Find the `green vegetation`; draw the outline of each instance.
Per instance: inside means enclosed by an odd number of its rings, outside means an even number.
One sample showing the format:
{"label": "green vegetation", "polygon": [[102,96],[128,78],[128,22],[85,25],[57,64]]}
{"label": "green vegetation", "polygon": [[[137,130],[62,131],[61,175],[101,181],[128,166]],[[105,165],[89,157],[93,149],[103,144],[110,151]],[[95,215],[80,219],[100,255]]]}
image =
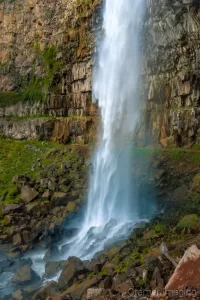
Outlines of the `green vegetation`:
{"label": "green vegetation", "polygon": [[58,72],[61,66],[61,64],[56,58],[56,47],[54,46],[48,47],[50,46],[46,46],[43,51],[43,52],[40,51],[39,53],[42,59],[45,71],[44,82],[45,93],[46,92],[47,92],[49,88],[52,83],[55,73]]}
{"label": "green vegetation", "polygon": [[36,58],[42,66],[42,68],[44,73],[44,77],[39,77],[35,76],[35,62],[34,62],[32,70],[30,79],[25,78],[21,78],[19,81],[21,88],[17,91],[0,92],[0,107],[5,107],[16,104],[16,103],[26,101],[43,101],[47,94],[52,83],[55,73],[59,71],[61,64],[56,57],[56,46],[46,46],[42,52],[37,43],[34,47],[36,54]]}
{"label": "green vegetation", "polygon": [[23,93],[21,92],[0,92],[0,106],[4,108],[5,107],[16,104],[17,103],[21,101],[22,101],[23,97]]}
{"label": "green vegetation", "polygon": [[0,92],[0,107],[4,108],[15,104],[21,101],[39,101],[43,99],[44,98],[44,94],[41,91],[41,81],[38,79],[36,79],[32,78],[29,83],[26,87],[19,91],[14,91]]}
{"label": "green vegetation", "polygon": [[189,229],[196,225],[198,221],[198,216],[195,214],[191,214],[193,215],[187,215],[183,217],[180,221],[177,226],[177,228],[183,229],[187,228]]}
{"label": "green vegetation", "polygon": [[166,226],[164,224],[160,223],[159,223],[154,227],[156,228],[154,228],[156,233],[164,233],[166,230]]}
{"label": "green vegetation", "polygon": [[180,160],[184,157],[185,153],[182,151],[175,150],[173,151],[169,151],[168,154],[171,158],[178,160]]}
{"label": "green vegetation", "polygon": [[[44,166],[52,162],[52,157],[49,156],[49,152],[50,152],[54,149],[61,149],[66,146],[50,142],[28,141],[20,141],[8,140],[0,139],[0,198],[2,202],[11,203],[18,202],[19,198],[19,192],[16,186],[12,183],[12,179],[15,175],[20,174],[24,174],[25,172],[29,175],[34,179],[38,178],[41,170],[38,160]],[[71,161],[75,161],[75,154],[72,152],[67,152],[63,157],[63,159],[68,159]],[[60,158],[55,155],[53,160],[56,165],[61,164]]]}
{"label": "green vegetation", "polygon": [[136,159],[140,159],[145,161],[149,161],[153,156],[161,153],[161,150],[160,149],[148,148],[134,148],[133,151],[133,156],[136,157],[138,158]]}

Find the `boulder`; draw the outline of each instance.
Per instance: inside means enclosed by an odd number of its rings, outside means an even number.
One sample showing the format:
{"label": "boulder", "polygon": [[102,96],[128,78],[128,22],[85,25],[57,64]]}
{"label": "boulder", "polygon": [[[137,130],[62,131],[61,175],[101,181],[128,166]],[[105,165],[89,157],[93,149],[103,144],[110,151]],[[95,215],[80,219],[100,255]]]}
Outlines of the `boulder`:
{"label": "boulder", "polygon": [[49,261],[51,262],[47,262],[45,266],[45,272],[44,277],[46,278],[50,278],[54,276],[63,268],[65,263],[67,262],[65,261],[57,261],[59,262]]}
{"label": "boulder", "polygon": [[74,201],[70,201],[67,205],[67,208],[66,208],[68,212],[74,212],[76,208],[76,203]]}
{"label": "boulder", "polygon": [[56,182],[54,181],[49,180],[48,185],[48,189],[53,192],[56,190]]}
{"label": "boulder", "polygon": [[69,201],[68,198],[67,193],[61,192],[55,192],[53,195],[54,205],[57,206],[66,206]]}
{"label": "boulder", "polygon": [[18,232],[18,234],[14,235],[12,240],[13,246],[16,246],[21,245],[22,241],[21,236]]}
{"label": "boulder", "polygon": [[192,287],[198,289],[199,289],[200,267],[200,251],[195,244],[186,251],[184,255],[180,261],[173,274],[165,288],[165,291],[184,291],[188,287]]}
{"label": "boulder", "polygon": [[123,274],[118,274],[113,278],[113,282],[112,289],[117,292],[122,294],[126,292],[128,292],[129,289],[133,288],[133,284],[131,280],[129,279],[127,279],[127,277],[125,273],[121,273]]}
{"label": "boulder", "polygon": [[12,298],[15,300],[23,300],[24,298],[23,299],[23,294],[22,290],[18,289],[20,290],[16,290],[16,291],[12,293]]}
{"label": "boulder", "polygon": [[13,276],[11,280],[13,284],[21,285],[28,284],[32,282],[40,279],[40,278],[37,274],[37,273],[33,271],[31,267],[29,265],[25,265],[21,267],[20,267]]}
{"label": "boulder", "polygon": [[14,261],[7,258],[7,259],[0,261],[0,273],[6,271],[10,269],[14,263]]}
{"label": "boulder", "polygon": [[45,300],[50,296],[54,296],[59,292],[58,285],[55,281],[51,281],[49,282],[43,287],[37,291],[34,295],[32,299],[35,300]]}
{"label": "boulder", "polygon": [[26,186],[23,187],[21,191],[21,200],[22,200],[26,203],[28,203],[34,200],[39,194],[36,190],[26,185]]}
{"label": "boulder", "polygon": [[96,298],[104,294],[105,290],[101,288],[89,288],[86,293],[86,300],[93,300],[98,299]]}
{"label": "boulder", "polygon": [[30,232],[26,230],[25,229],[22,233],[23,239],[25,243],[29,243],[32,239],[31,238],[31,232]]}
{"label": "boulder", "polygon": [[68,260],[64,266],[64,267],[58,281],[59,287],[64,290],[73,284],[74,279],[78,277],[78,275],[87,273],[88,271],[84,264],[80,259],[75,257],[72,257],[68,259]]}
{"label": "boulder", "polygon": [[16,184],[18,187],[21,187],[27,184],[28,181],[30,181],[30,178],[26,175],[15,175],[12,180],[12,183]]}
{"label": "boulder", "polygon": [[100,277],[93,277],[92,279],[88,279],[77,285],[78,284],[75,284],[69,288],[62,294],[63,296],[68,295],[72,297],[72,299],[77,299],[77,300],[81,299],[82,295],[90,288],[96,285],[100,282],[102,278]]}
{"label": "boulder", "polygon": [[40,203],[35,203],[37,202],[28,204],[25,206],[26,210],[28,213],[32,213],[39,209],[40,205]]}
{"label": "boulder", "polygon": [[45,200],[49,200],[50,196],[51,196],[49,191],[50,190],[46,191],[42,194],[42,199]]}
{"label": "boulder", "polygon": [[6,204],[8,205],[4,205],[2,209],[2,214],[5,215],[10,214],[8,215],[18,212],[20,212],[22,208],[22,205],[14,204]]}
{"label": "boulder", "polygon": [[57,246],[52,245],[52,247],[51,245],[45,254],[44,258],[42,259],[46,262],[49,261],[53,261],[58,260],[58,259],[60,255],[60,254],[59,250]]}

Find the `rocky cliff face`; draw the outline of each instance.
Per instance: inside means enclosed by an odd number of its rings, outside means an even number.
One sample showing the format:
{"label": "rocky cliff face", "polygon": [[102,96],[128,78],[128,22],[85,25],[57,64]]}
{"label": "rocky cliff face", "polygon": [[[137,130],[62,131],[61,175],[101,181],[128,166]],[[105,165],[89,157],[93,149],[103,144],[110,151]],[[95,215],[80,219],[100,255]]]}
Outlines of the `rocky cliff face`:
{"label": "rocky cliff face", "polygon": [[[84,140],[84,134],[81,128],[95,127],[96,108],[92,101],[91,91],[92,57],[92,52],[94,41],[94,28],[98,29],[98,1],[74,1],[68,0],[54,1],[27,0],[23,1],[0,1],[0,34],[1,38],[0,59],[0,112],[1,122],[0,129],[6,136],[18,138],[37,137],[41,132],[45,131],[44,137],[60,139],[61,131],[55,138],[54,134],[60,128],[66,128],[64,140],[70,140],[70,135],[76,135],[77,139]],[[49,123],[40,118],[45,116],[54,117],[77,117],[77,119],[59,120],[53,120]],[[21,122],[22,117],[27,119]],[[96,133],[94,129],[93,138]],[[16,116],[19,122],[16,123]]]}
{"label": "rocky cliff face", "polygon": [[[20,1],[0,1],[0,32],[1,40],[0,59],[1,63],[0,78],[0,114],[1,118],[0,129],[6,136],[18,138],[45,138],[63,141],[79,141],[89,142],[93,140],[96,132],[96,106],[92,103],[91,88],[92,69],[93,61],[92,54],[95,50],[94,43],[95,39],[101,32],[100,28],[102,21],[100,1],[96,0],[84,1],[61,0],[57,1],[24,0],[22,4]],[[199,143],[200,132],[199,127],[200,120],[199,111],[199,73],[200,39],[199,32],[200,22],[198,1],[190,0],[186,1],[148,0],[145,26],[144,53],[144,63],[142,73],[142,92],[143,106],[141,122],[137,132],[137,143],[144,145],[150,144],[168,146],[174,145],[181,146]],[[45,116],[50,117],[48,121],[41,118]],[[52,119],[52,117],[62,117],[58,119]],[[88,127],[90,132],[88,137]],[[16,115],[18,120],[16,124]]]}
{"label": "rocky cliff face", "polygon": [[156,144],[160,143],[164,146],[177,145],[177,146],[190,145],[194,143],[199,143],[200,125],[200,117],[199,100],[200,96],[199,83],[200,77],[199,68],[200,46],[200,36],[199,32],[200,24],[199,6],[198,1],[194,1],[190,0],[186,1],[178,0],[174,1],[162,0],[156,1],[148,0],[148,7],[147,20],[145,26],[145,33],[144,68],[143,72],[144,80],[144,104],[145,102],[143,131],[145,134],[144,144],[152,143]]}

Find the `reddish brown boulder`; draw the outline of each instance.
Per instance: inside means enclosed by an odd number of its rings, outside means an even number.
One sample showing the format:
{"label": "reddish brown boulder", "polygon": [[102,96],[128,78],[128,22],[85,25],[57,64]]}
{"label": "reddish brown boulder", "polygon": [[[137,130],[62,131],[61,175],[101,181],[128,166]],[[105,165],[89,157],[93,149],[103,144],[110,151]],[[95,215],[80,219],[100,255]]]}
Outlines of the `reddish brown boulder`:
{"label": "reddish brown boulder", "polygon": [[195,244],[186,251],[183,257],[180,261],[174,272],[174,273],[165,288],[166,293],[168,291],[172,292],[173,291],[182,291],[184,292],[189,287],[195,289],[200,289],[200,251]]}

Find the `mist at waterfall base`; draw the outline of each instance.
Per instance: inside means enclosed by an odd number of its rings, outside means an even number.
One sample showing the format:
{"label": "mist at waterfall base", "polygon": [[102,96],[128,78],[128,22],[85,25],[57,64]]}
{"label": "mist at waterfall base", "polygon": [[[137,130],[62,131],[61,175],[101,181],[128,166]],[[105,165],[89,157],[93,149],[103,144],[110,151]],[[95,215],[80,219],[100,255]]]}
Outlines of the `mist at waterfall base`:
{"label": "mist at waterfall base", "polygon": [[[57,244],[60,249],[66,249],[60,259],[66,259],[71,256],[76,256],[82,259],[91,259],[97,253],[127,238],[136,224],[152,215],[154,208],[148,198],[140,199],[133,177],[134,171],[132,167],[133,163],[133,149],[132,145],[135,127],[138,120],[141,106],[139,96],[141,55],[140,48],[142,33],[142,27],[145,10],[145,0],[106,0],[104,9],[103,38],[99,48],[99,56],[94,70],[93,83],[93,98],[97,99],[101,114],[101,125],[97,147],[92,160],[92,165],[90,173],[89,188],[87,206],[82,214],[74,218],[66,224],[67,231],[76,229],[76,233],[70,238],[66,238]],[[36,249],[33,253],[29,252],[26,256],[31,258],[33,262],[33,268],[41,277],[44,273],[45,263],[43,259],[45,250]],[[9,292],[14,288],[8,284],[11,278],[10,273],[1,275],[0,294],[6,287]]]}

